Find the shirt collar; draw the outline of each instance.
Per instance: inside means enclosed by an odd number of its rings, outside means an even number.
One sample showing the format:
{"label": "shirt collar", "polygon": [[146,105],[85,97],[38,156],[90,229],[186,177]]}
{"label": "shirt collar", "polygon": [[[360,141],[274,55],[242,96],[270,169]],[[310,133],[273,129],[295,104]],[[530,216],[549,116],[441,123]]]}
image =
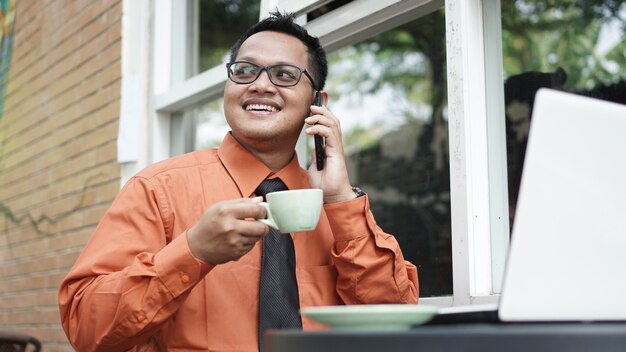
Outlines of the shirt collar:
{"label": "shirt collar", "polygon": [[297,156],[294,151],[294,156],[290,162],[282,169],[274,173],[264,164],[242,146],[230,133],[227,133],[218,150],[218,155],[222,163],[238,187],[243,197],[248,197],[253,195],[255,190],[261,182],[267,178],[271,178],[278,177],[287,185],[288,189],[295,189],[310,188],[307,172],[300,167]]}

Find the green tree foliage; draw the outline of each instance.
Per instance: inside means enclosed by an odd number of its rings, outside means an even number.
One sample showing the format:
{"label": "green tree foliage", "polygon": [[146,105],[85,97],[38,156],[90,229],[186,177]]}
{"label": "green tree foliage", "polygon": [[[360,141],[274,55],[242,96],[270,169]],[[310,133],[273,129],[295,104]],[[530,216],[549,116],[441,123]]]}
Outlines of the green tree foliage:
{"label": "green tree foliage", "polygon": [[199,73],[222,63],[224,56],[228,54],[231,47],[239,37],[243,33],[252,25],[259,20],[259,12],[260,0],[199,0],[199,32],[200,48]]}
{"label": "green tree foliage", "polygon": [[501,0],[502,16],[504,63],[505,74],[509,76],[529,71],[553,71],[558,67],[564,68],[568,76],[566,86],[575,89],[588,89],[600,83],[608,84],[626,75],[626,66],[623,61],[626,53],[623,40],[606,53],[599,52],[598,47],[601,31],[604,26],[610,24],[615,25],[619,28],[622,38],[626,27],[626,8],[624,0]]}
{"label": "green tree foliage", "polygon": [[354,46],[354,50],[344,50],[339,54],[331,55],[331,65],[338,61],[351,61],[358,70],[344,71],[342,75],[336,76],[337,81],[349,83],[344,85],[356,90],[363,95],[372,94],[386,87],[391,87],[412,101],[434,107],[431,121],[438,121],[441,117],[441,110],[436,108],[445,103],[446,91],[445,36],[445,18],[443,9],[420,19],[406,23],[400,26]]}
{"label": "green tree foliage", "polygon": [[[553,71],[558,67],[564,68],[567,73],[567,86],[574,89],[589,89],[599,84],[609,84],[626,77],[626,43],[623,39],[626,28],[626,0],[501,0],[504,72],[506,77],[530,71]],[[425,104],[433,108],[431,122],[437,124],[442,118],[441,110],[446,103],[445,13],[442,9],[432,14],[400,26],[354,46],[353,50],[345,50],[331,56],[332,64],[341,61],[350,61],[365,69],[346,71],[337,78],[340,89],[331,93],[336,96],[343,96],[347,90],[340,87],[349,87],[363,95],[372,94],[386,87],[391,87],[416,104]],[[598,45],[602,29],[607,24],[617,26],[623,38],[612,48],[600,53]]]}
{"label": "green tree foliage", "polygon": [[[425,122],[432,127],[443,123],[443,110],[446,104],[445,25],[445,17],[443,8],[429,15],[404,24],[351,47],[342,49],[329,55],[330,67],[333,74],[329,93],[333,99],[351,97],[356,100],[366,99],[385,89],[392,90],[399,98],[389,109],[396,109],[395,113],[404,116],[406,124],[420,120],[420,124]],[[344,139],[347,145],[354,144],[364,148],[375,143],[387,130],[379,123],[370,128],[359,127],[349,131],[344,131]],[[415,110],[398,104],[402,99],[411,102],[413,107],[428,107],[431,115],[424,119],[423,112],[417,117]],[[340,70],[333,69],[338,65]]]}

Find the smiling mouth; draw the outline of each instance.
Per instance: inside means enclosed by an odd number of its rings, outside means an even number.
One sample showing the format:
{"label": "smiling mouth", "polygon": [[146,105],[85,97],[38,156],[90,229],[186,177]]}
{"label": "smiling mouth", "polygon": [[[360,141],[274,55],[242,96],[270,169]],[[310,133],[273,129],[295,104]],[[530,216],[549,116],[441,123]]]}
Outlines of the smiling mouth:
{"label": "smiling mouth", "polygon": [[260,104],[250,104],[244,107],[246,111],[268,112],[276,112],[280,111],[279,109],[275,107],[270,105]]}

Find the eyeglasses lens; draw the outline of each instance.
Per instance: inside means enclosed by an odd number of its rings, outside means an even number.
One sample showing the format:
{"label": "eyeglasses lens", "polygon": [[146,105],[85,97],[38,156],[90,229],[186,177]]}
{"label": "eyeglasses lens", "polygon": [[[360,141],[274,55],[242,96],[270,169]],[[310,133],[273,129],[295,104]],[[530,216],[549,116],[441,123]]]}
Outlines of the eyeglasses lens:
{"label": "eyeglasses lens", "polygon": [[259,67],[248,63],[232,63],[229,68],[229,73],[230,77],[234,82],[241,83],[249,83],[255,80],[259,75]]}
{"label": "eyeglasses lens", "polygon": [[291,86],[297,84],[300,78],[301,73],[302,72],[295,67],[287,65],[277,65],[279,66],[274,66],[269,70],[270,74],[270,78],[273,83],[279,86]]}
{"label": "eyeglasses lens", "polygon": [[292,86],[298,83],[302,74],[301,70],[294,66],[290,65],[276,65],[267,67],[267,68],[249,63],[243,62],[234,62],[229,67],[229,73],[230,79],[237,83],[244,84],[251,83],[257,79],[263,69],[266,69],[270,77],[271,82],[276,85],[285,87]]}

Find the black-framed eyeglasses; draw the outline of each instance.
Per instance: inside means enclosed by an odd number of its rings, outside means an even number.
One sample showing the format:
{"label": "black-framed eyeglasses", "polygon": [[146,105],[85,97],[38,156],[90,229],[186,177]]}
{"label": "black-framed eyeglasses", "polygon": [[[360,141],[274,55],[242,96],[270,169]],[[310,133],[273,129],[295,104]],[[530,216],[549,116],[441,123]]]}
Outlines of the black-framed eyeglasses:
{"label": "black-framed eyeglasses", "polygon": [[264,70],[267,72],[270,81],[275,85],[281,87],[290,87],[298,84],[303,74],[310,80],[314,88],[317,89],[317,85],[306,69],[290,64],[281,64],[266,66],[259,65],[245,61],[234,61],[226,64],[229,79],[235,83],[240,84],[248,84],[254,82]]}

